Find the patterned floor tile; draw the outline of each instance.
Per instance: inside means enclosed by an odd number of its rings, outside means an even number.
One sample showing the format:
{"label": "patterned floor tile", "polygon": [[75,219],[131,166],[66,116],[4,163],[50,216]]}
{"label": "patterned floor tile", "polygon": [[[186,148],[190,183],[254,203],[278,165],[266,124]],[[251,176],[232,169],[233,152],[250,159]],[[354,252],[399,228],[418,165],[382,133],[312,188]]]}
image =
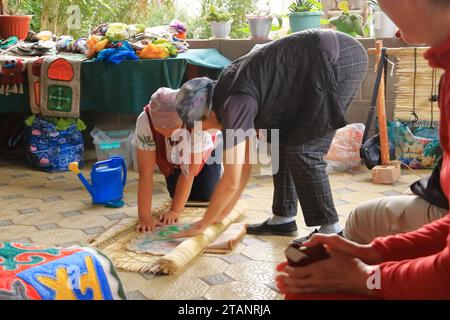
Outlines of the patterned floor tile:
{"label": "patterned floor tile", "polygon": [[105,228],[103,227],[91,227],[93,228],[88,228],[81,230],[85,233],[89,235],[95,235],[100,234],[105,231]]}
{"label": "patterned floor tile", "polygon": [[12,194],[14,195],[9,195],[1,197],[3,198],[1,199],[7,201],[12,200],[16,200],[24,198],[22,194]]}
{"label": "patterned floor tile", "polygon": [[28,173],[18,173],[20,174],[15,174],[11,176],[15,179],[27,178],[32,176]]}
{"label": "patterned floor tile", "polygon": [[[77,177],[70,173],[49,174],[35,171],[26,166],[9,164],[0,168],[0,177],[4,177],[0,183],[0,239],[55,246],[66,247],[86,245],[92,237],[113,225],[120,219],[137,216],[137,201],[138,173],[129,171],[130,184],[125,188],[124,199],[128,205],[120,209],[112,209],[94,205],[88,192],[84,190]],[[121,272],[119,274],[130,299],[152,299],[199,300],[204,299],[259,300],[282,299],[274,283],[275,267],[278,263],[285,260],[284,250],[293,238],[268,236],[264,237],[247,236],[230,255],[201,255],[177,275],[164,277]],[[330,182],[341,223],[345,224],[346,217],[358,204],[371,198],[402,193],[408,188],[410,183],[420,178],[405,171],[400,181],[393,186],[380,186],[371,184],[371,172],[365,169],[358,169],[352,173],[338,172],[330,174]],[[273,185],[272,176],[260,176],[260,171],[256,170],[243,197],[249,209],[240,220],[245,223],[259,223],[271,216]],[[164,178],[161,174],[156,174],[153,207],[157,207],[168,200]],[[311,230],[305,226],[300,206],[297,221],[300,236],[307,235]],[[83,170],[85,175],[89,175],[90,165]],[[34,215],[32,209],[38,209]],[[20,214],[18,210],[23,212],[28,214]],[[427,171],[420,174],[428,175]]]}
{"label": "patterned floor tile", "polygon": [[272,283],[266,283],[265,285],[274,291],[278,293],[280,293],[280,292],[275,282],[270,282]]}
{"label": "patterned floor tile", "polygon": [[268,283],[272,282],[274,278],[276,273],[275,268],[277,264],[275,263],[259,261],[250,261],[244,263],[231,265],[226,269],[225,273],[235,280],[243,282],[258,283]]}
{"label": "patterned floor tile", "polygon": [[28,238],[16,238],[18,239],[13,239],[9,240],[10,242],[22,244],[32,244],[34,243],[32,239]]}
{"label": "patterned floor tile", "polygon": [[13,223],[13,221],[8,219],[9,220],[0,220],[0,227],[12,225]]}
{"label": "patterned floor tile", "polygon": [[199,278],[208,284],[208,285],[213,286],[217,285],[231,282],[235,281],[233,278],[226,274],[222,273],[218,274],[212,275],[205,277],[204,277]]}
{"label": "patterned floor tile", "polygon": [[241,282],[234,282],[226,284],[210,287],[204,297],[209,300],[230,300],[234,301],[239,300],[277,300],[281,299],[281,295],[276,292],[265,285],[257,283]]}
{"label": "patterned floor tile", "polygon": [[276,243],[272,242],[261,244],[252,245],[243,250],[243,254],[253,260],[262,261],[275,262],[279,262],[285,260],[284,251],[287,247],[291,241],[291,239],[284,241],[282,245],[276,245]]}
{"label": "patterned floor tile", "polygon": [[17,211],[21,214],[31,214],[40,212],[39,208],[28,208],[19,210]]}
{"label": "patterned floor tile", "polygon": [[191,277],[196,278],[205,277],[216,274],[222,273],[228,266],[226,262],[219,258],[219,255],[212,255],[208,256],[202,256],[198,257],[195,261],[195,268],[187,268],[179,273],[179,277],[185,277],[189,278]]}
{"label": "patterned floor tile", "polygon": [[395,196],[402,195],[403,193],[398,191],[392,190],[388,191],[382,193],[386,196]]}
{"label": "patterned floor tile", "polygon": [[43,198],[42,199],[43,201],[48,203],[53,202],[60,201],[64,199],[62,197],[58,195],[53,195],[55,196],[51,196]]}
{"label": "patterned floor tile", "polygon": [[203,281],[197,278],[170,276],[163,277],[158,277],[151,281],[142,281],[138,288],[148,299],[157,300],[187,300],[201,296],[205,296],[210,286]]}
{"label": "patterned floor tile", "polygon": [[220,258],[220,259],[230,264],[235,264],[250,261],[248,260],[252,260],[249,257],[242,254],[230,254],[232,255],[228,255],[221,257]]}
{"label": "patterned floor tile", "polygon": [[56,244],[57,247],[67,248],[77,246],[82,246],[82,243],[77,241],[73,241],[73,242],[62,243],[60,244]]}
{"label": "patterned floor tile", "polygon": [[348,194],[353,193],[356,191],[345,188],[341,188],[343,189],[336,189],[332,190],[334,194],[335,193],[340,195],[344,194]]}
{"label": "patterned floor tile", "polygon": [[109,214],[105,215],[106,218],[110,220],[119,220],[125,218],[126,218],[129,216],[125,213],[121,212],[119,213]]}
{"label": "patterned floor tile", "polygon": [[82,214],[82,212],[80,211],[68,211],[64,212],[61,212],[61,216],[62,215],[65,217],[72,217],[77,216]]}
{"label": "patterned floor tile", "polygon": [[50,230],[60,228],[56,223],[50,223],[48,224],[39,225],[36,227],[40,230]]}
{"label": "patterned floor tile", "polygon": [[258,244],[263,244],[266,242],[256,237],[252,236],[246,236],[242,241],[242,243],[248,246]]}
{"label": "patterned floor tile", "polygon": [[126,293],[128,300],[148,300],[139,290],[135,290],[135,291],[128,292]]}
{"label": "patterned floor tile", "polygon": [[67,179],[63,176],[57,175],[53,175],[46,178],[50,181],[66,180],[64,179]]}

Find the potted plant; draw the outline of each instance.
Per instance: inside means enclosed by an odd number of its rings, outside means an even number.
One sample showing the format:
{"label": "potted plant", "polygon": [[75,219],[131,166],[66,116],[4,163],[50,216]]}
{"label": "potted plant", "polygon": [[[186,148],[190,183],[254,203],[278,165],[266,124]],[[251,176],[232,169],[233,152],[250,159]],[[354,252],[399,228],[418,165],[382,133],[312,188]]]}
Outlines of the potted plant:
{"label": "potted plant", "polygon": [[278,21],[278,26],[273,25],[273,21],[274,17],[271,13],[271,11],[268,1],[265,9],[261,9],[251,14],[246,15],[248,23],[248,29],[251,34],[253,40],[268,40],[270,31],[276,31],[282,28],[282,17],[276,17]]}
{"label": "potted plant", "polygon": [[211,26],[211,30],[214,38],[219,39],[225,39],[229,38],[229,35],[231,31],[232,18],[232,14],[223,9],[219,9],[212,5],[211,4],[209,13],[205,19],[209,22]]}
{"label": "potted plant", "polygon": [[30,28],[30,24],[32,16],[28,15],[23,15],[19,14],[19,10],[21,2],[20,0],[0,0],[0,38],[6,39],[12,36],[17,36],[21,40],[25,39],[27,36]]}
{"label": "potted plant", "polygon": [[341,1],[338,6],[342,13],[342,14],[330,20],[330,24],[336,27],[338,31],[348,34],[354,37],[360,36],[364,36],[364,28],[363,24],[364,20],[362,16],[359,14],[351,12],[348,1]]}
{"label": "potted plant", "polygon": [[295,0],[289,7],[290,12],[289,15],[290,26],[292,32],[296,32],[303,31],[309,29],[316,28],[320,28],[321,24],[321,19],[323,6],[319,1],[315,0]]}
{"label": "potted plant", "polygon": [[369,0],[369,4],[372,10],[373,14],[374,28],[374,32],[375,38],[391,38],[395,37],[398,28],[392,21],[379,7],[377,0]]}

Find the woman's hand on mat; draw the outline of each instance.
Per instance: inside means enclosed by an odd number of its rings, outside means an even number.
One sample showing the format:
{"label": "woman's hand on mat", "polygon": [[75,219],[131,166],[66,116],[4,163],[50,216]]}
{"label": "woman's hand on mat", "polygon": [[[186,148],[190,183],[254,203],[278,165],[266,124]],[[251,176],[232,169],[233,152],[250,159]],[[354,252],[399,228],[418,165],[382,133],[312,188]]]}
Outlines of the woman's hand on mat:
{"label": "woman's hand on mat", "polygon": [[295,268],[291,267],[286,263],[282,263],[277,267],[277,271],[285,273],[276,277],[277,286],[283,294],[296,293],[345,293],[363,295],[370,295],[374,294],[373,290],[370,290],[368,286],[368,280],[371,268],[358,259],[354,258],[336,250],[329,250],[330,258],[312,264],[308,266]]}
{"label": "woman's hand on mat", "polygon": [[349,256],[357,258],[361,260],[365,263],[371,265],[376,265],[384,262],[381,256],[375,248],[371,245],[361,245],[346,239],[338,235],[333,235],[317,234],[313,235],[309,241],[303,243],[304,246],[308,247],[312,247],[320,244],[324,245],[329,249],[339,251],[348,255]]}
{"label": "woman's hand on mat", "polygon": [[201,220],[191,225],[190,228],[185,231],[175,234],[171,235],[172,238],[185,238],[194,237],[199,235],[203,233],[207,227],[204,223],[203,220]]}
{"label": "woman's hand on mat", "polygon": [[177,212],[173,210],[171,210],[161,215],[159,221],[164,224],[166,225],[170,225],[174,224],[178,222],[180,215],[181,217],[181,212]]}
{"label": "woman's hand on mat", "polygon": [[147,217],[140,217],[136,228],[137,232],[144,232],[142,233],[149,232],[153,232],[157,229],[156,228],[162,225],[159,221],[154,220],[151,216]]}

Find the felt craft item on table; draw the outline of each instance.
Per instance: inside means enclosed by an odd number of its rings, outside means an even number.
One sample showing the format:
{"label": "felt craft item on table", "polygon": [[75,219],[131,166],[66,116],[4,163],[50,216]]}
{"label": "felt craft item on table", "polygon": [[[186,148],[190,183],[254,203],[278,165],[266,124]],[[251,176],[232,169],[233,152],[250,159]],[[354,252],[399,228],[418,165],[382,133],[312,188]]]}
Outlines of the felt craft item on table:
{"label": "felt craft item on table", "polygon": [[126,60],[139,60],[139,58],[126,40],[121,42],[112,43],[110,48],[107,48],[100,51],[96,59],[98,61],[105,61],[116,65]]}
{"label": "felt craft item on table", "polygon": [[23,88],[24,80],[24,72],[26,67],[26,63],[22,59],[8,58],[2,58],[0,61],[0,95],[20,94],[24,94]]}

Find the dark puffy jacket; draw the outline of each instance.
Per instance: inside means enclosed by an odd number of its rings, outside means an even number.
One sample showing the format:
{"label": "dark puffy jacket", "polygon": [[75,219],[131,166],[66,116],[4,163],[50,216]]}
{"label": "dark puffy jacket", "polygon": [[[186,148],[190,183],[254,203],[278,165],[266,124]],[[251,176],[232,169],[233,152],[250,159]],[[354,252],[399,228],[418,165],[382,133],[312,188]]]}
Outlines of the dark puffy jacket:
{"label": "dark puffy jacket", "polygon": [[300,144],[310,139],[320,137],[329,132],[343,127],[347,124],[344,108],[338,104],[338,97],[337,82],[330,62],[320,46],[320,34],[316,31],[307,31],[294,34],[271,43],[236,60],[223,71],[217,83],[214,95],[214,107],[216,111],[222,108],[227,98],[233,94],[247,94],[253,96],[258,102],[258,112],[255,124],[257,129],[280,129],[280,144]]}

